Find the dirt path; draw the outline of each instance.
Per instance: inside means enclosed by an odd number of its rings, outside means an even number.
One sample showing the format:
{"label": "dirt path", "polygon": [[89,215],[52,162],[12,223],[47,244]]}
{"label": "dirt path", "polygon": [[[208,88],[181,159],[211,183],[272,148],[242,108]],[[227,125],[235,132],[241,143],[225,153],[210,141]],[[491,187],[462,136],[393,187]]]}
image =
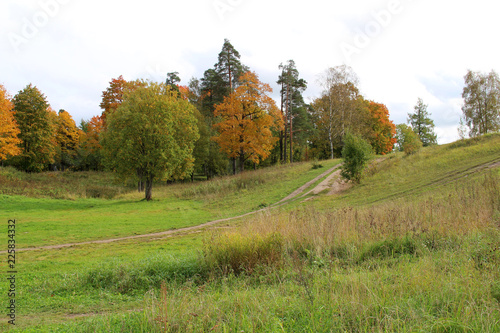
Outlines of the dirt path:
{"label": "dirt path", "polygon": [[[276,208],[284,205],[304,192],[306,189],[319,180],[334,172],[341,164],[337,164],[312,180],[308,182],[283,199],[267,208],[265,208],[237,216],[212,221],[195,226],[169,230],[161,232],[138,235],[90,241],[83,242],[52,245],[19,249],[15,250],[19,252],[24,251],[44,250],[53,249],[61,249],[80,245],[97,244],[105,244],[120,241],[143,238],[161,238],[182,233],[190,233],[205,228],[221,223],[245,217],[262,212],[270,208]],[[0,253],[6,253],[6,251],[0,251]]]}
{"label": "dirt path", "polygon": [[[50,249],[61,249],[80,245],[97,244],[103,244],[133,239],[146,238],[162,238],[183,233],[190,233],[225,222],[238,219],[259,213],[271,208],[276,208],[287,204],[292,200],[299,196],[304,197],[310,194],[316,195],[325,190],[329,190],[328,195],[338,194],[351,186],[350,184],[344,182],[340,177],[340,170],[334,171],[342,164],[337,164],[312,180],[303,185],[286,197],[269,207],[247,213],[237,216],[212,221],[195,226],[169,230],[161,232],[138,235],[74,243],[62,244],[19,249],[16,251],[28,251]],[[434,183],[434,185],[445,183],[456,180],[482,170],[487,169],[495,168],[500,166],[500,160],[494,159],[493,161],[487,162],[456,173],[446,176]],[[313,184],[324,177],[328,177],[313,189],[305,193],[303,192]],[[6,251],[0,251],[1,254],[6,253]]]}
{"label": "dirt path", "polygon": [[[306,189],[319,180],[334,172],[341,164],[337,164],[312,180],[300,187],[289,195],[272,206],[279,205],[288,201],[298,196],[303,193]],[[312,191],[308,192],[309,193]]]}

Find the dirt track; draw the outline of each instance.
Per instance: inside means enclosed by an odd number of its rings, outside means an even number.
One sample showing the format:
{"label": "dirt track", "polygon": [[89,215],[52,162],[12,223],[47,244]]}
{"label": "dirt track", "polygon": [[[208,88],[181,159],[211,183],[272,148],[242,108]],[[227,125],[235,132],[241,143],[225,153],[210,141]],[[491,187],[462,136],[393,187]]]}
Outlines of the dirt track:
{"label": "dirt track", "polygon": [[[175,234],[188,233],[215,225],[220,223],[246,217],[266,210],[270,208],[265,208],[258,210],[237,216],[228,218],[215,220],[195,226],[169,230],[161,232],[115,238],[89,241],[83,242],[52,245],[20,249],[16,249],[17,252],[24,251],[44,250],[53,249],[61,249],[80,245],[97,244],[102,244],[133,239],[146,238],[164,238]],[[334,172],[341,164],[337,164],[312,180],[302,186],[280,201],[270,206],[271,209],[285,205],[295,198],[302,194],[306,189],[319,180],[330,174],[335,175],[339,172]],[[314,189],[304,195],[304,196],[312,192],[317,193],[322,191],[315,192],[316,188],[320,186],[324,186],[322,182]],[[0,253],[6,253],[6,251],[0,251]]]}

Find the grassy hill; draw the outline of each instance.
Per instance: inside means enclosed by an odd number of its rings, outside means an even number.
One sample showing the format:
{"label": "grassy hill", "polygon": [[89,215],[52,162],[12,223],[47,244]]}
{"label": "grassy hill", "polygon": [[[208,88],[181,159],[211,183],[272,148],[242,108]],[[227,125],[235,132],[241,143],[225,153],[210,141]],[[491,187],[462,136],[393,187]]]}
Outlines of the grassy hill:
{"label": "grassy hill", "polygon": [[[223,223],[214,228],[162,238],[153,237],[98,244],[86,244],[65,248],[18,252],[18,331],[91,332],[196,332],[204,331],[313,332],[347,331],[442,332],[500,332],[500,135],[491,136],[427,148],[412,156],[393,154],[373,161],[362,183],[336,195],[320,194],[307,201],[296,200],[289,205],[272,209],[244,218]],[[339,161],[327,161],[322,169],[312,169],[309,163],[267,169],[205,183],[166,185],[157,189],[154,203],[140,201],[141,195],[120,184],[114,184],[103,174],[60,174],[24,175],[9,169],[0,169],[2,220],[15,217],[18,221],[17,248],[103,239],[195,225],[213,219],[232,216],[270,206]],[[51,194],[50,189],[60,183],[66,184],[67,194]],[[109,195],[96,198],[87,189],[92,186]],[[7,285],[0,284],[0,294],[5,295]]]}

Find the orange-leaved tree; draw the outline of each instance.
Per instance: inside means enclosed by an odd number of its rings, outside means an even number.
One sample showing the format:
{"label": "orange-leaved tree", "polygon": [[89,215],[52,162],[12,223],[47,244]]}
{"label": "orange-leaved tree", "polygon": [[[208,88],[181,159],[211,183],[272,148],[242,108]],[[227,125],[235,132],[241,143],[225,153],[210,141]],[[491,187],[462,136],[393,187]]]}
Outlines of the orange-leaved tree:
{"label": "orange-leaved tree", "polygon": [[383,155],[392,151],[395,143],[396,143],[396,126],[389,118],[389,112],[387,108],[384,104],[376,103],[370,100],[368,108],[371,116],[371,133],[369,139],[369,141],[373,148],[376,154],[381,154]]}
{"label": "orange-leaved tree", "polygon": [[[273,99],[267,95],[273,91],[270,86],[259,81],[258,76],[253,72],[247,72],[239,78],[240,85],[220,104],[216,106],[214,115],[221,120],[213,126],[219,133],[212,138],[230,158],[239,159],[240,168],[243,172],[245,161],[249,160],[257,164],[268,157],[278,139],[273,132],[283,130],[283,118]],[[233,164],[233,174],[237,170]]]}
{"label": "orange-leaved tree", "polygon": [[102,114],[102,118],[105,123],[105,121],[107,116],[112,113],[122,104],[124,91],[127,85],[127,81],[121,75],[117,78],[113,78],[109,83],[109,87],[102,93],[102,101],[100,104],[101,109],[103,110]]}
{"label": "orange-leaved tree", "polygon": [[101,132],[103,132],[104,128],[104,124],[103,120],[101,116],[95,116],[90,119],[86,125],[86,130],[82,137],[80,141],[82,146],[83,146],[92,153],[97,153],[102,147],[99,141],[100,140],[99,136]]}
{"label": "orange-leaved tree", "polygon": [[88,121],[82,122],[83,134],[82,132],[79,138],[79,148],[78,152],[80,163],[79,169],[83,170],[102,170],[104,166],[102,162],[102,147],[100,143],[100,135],[104,130],[104,122],[101,116],[94,116]]}
{"label": "orange-leaved tree", "polygon": [[15,156],[21,153],[20,145],[22,141],[17,137],[20,132],[17,123],[14,118],[13,109],[13,105],[10,100],[9,96],[4,86],[0,85],[0,162],[6,159],[10,156]]}
{"label": "orange-leaved tree", "polygon": [[141,86],[144,86],[144,83],[138,80],[134,81],[127,81],[121,75],[117,78],[113,79],[109,82],[109,86],[106,90],[102,92],[102,100],[100,106],[103,111],[101,117],[103,121],[105,130],[108,125],[106,121],[108,116],[116,111],[123,101],[125,92],[128,90],[132,90],[136,89]]}

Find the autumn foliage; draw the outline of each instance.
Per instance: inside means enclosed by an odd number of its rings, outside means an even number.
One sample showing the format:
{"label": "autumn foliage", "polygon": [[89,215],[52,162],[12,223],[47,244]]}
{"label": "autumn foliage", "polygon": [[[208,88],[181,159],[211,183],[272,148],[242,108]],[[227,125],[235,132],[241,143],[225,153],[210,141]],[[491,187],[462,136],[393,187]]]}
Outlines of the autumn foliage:
{"label": "autumn foliage", "polygon": [[107,116],[115,111],[121,104],[123,100],[123,95],[127,82],[121,75],[117,78],[115,78],[110,81],[110,85],[102,94],[102,101],[100,104],[101,109],[103,110],[102,115],[103,120],[105,120]]}
{"label": "autumn foliage", "polygon": [[0,84],[0,162],[8,158],[6,157],[19,155],[21,152],[19,145],[21,141],[18,137],[20,131],[14,118],[13,107],[5,87]]}
{"label": "autumn foliage", "polygon": [[369,107],[368,107],[371,117],[371,134],[369,140],[376,154],[380,154],[384,155],[392,151],[395,143],[396,143],[396,126],[389,118],[389,112],[386,106],[383,104],[373,102],[369,102]]}
{"label": "autumn foliage", "polygon": [[80,141],[82,146],[87,150],[92,153],[97,153],[102,147],[99,141],[99,136],[104,130],[104,122],[101,116],[95,116],[90,119],[87,125],[87,129],[85,133],[82,134]]}
{"label": "autumn foliage", "polygon": [[80,137],[84,132],[76,126],[75,122],[70,114],[64,110],[60,110],[57,116],[55,127],[55,136],[57,148],[56,155],[56,162],[62,169],[73,166],[74,160],[77,154],[77,149],[79,145]]}
{"label": "autumn foliage", "polygon": [[[239,53],[226,38],[216,64],[205,72],[201,79],[192,78],[186,85],[182,84],[178,72],[169,72],[163,85],[144,80],[126,81],[122,75],[110,80],[108,86],[102,93],[101,114],[89,120],[80,120],[78,128],[69,112],[53,110],[42,92],[31,83],[11,99],[0,84],[0,160],[3,165],[14,166],[23,171],[36,172],[47,170],[104,170],[106,166],[110,169],[124,171],[118,166],[123,165],[126,173],[135,175],[140,191],[155,178],[174,180],[202,175],[208,179],[229,173],[232,162],[232,172],[243,171],[249,164],[266,166],[273,163],[338,157],[341,153],[348,132],[361,137],[369,142],[376,154],[385,154],[393,150],[396,132],[385,105],[368,101],[359,92],[357,76],[349,66],[338,66],[327,70],[320,80],[323,90],[320,97],[307,104],[302,96],[308,84],[301,77],[293,59],[279,65],[281,72],[277,82],[280,86],[281,111],[270,96],[272,90],[270,86],[260,81],[257,74],[241,63]],[[159,153],[146,164],[139,163],[145,155],[144,144],[148,141],[147,151]],[[186,124],[167,117],[174,116],[185,117]],[[164,146],[173,151],[159,150],[159,141],[164,140]],[[159,165],[160,171],[150,172],[152,164]],[[125,148],[137,148],[126,153]],[[113,117],[115,124],[110,128]]]}
{"label": "autumn foliage", "polygon": [[248,160],[258,164],[260,160],[268,157],[278,139],[273,135],[273,131],[280,131],[283,127],[283,118],[273,99],[268,96],[272,91],[269,85],[260,82],[256,74],[252,72],[247,72],[241,76],[239,86],[220,104],[216,106],[214,114],[221,120],[213,126],[220,133],[213,138],[219,145],[221,150],[231,158],[240,159],[240,169],[243,170],[244,162]]}

